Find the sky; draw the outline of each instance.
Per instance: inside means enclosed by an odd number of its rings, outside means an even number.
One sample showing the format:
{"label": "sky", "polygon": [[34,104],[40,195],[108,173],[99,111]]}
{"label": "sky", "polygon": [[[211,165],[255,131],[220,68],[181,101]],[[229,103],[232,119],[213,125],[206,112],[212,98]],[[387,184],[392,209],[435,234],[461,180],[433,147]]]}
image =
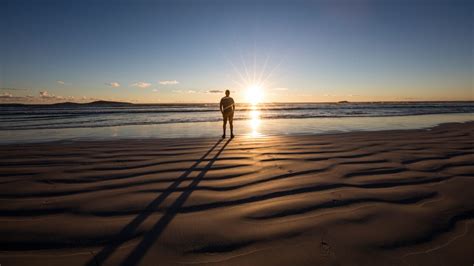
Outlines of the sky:
{"label": "sky", "polygon": [[87,102],[100,99],[141,103],[216,102],[223,96],[223,91],[229,89],[236,102],[249,101],[248,87],[258,87],[262,95],[262,102],[397,101],[434,100],[474,100],[473,82],[474,6],[473,1],[405,0],[246,1],[176,0],[172,1],[89,1],[0,0],[0,102],[45,103],[63,101]]}

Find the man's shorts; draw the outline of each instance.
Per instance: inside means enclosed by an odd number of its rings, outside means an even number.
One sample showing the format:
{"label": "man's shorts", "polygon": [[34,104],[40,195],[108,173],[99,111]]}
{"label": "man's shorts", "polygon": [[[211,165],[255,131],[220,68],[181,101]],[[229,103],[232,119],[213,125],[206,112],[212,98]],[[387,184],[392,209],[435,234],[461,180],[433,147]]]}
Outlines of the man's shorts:
{"label": "man's shorts", "polygon": [[232,110],[228,110],[230,111],[225,110],[223,113],[223,118],[225,123],[227,120],[232,121],[233,121],[234,111]]}

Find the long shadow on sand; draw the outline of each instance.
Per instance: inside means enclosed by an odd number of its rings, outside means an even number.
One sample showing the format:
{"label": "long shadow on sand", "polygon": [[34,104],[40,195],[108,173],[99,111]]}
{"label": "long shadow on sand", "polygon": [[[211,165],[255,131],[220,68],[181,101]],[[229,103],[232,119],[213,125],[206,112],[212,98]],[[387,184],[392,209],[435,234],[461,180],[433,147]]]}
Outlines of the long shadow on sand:
{"label": "long shadow on sand", "polygon": [[[197,167],[223,140],[219,140],[199,159],[179,177],[164,191],[160,195],[147,205],[143,211],[128,224],[124,227],[114,240],[110,244],[106,246],[87,263],[88,266],[101,265],[114,253],[117,248],[133,236],[137,229],[153,212],[171,193],[175,192],[178,187]],[[147,232],[142,240],[132,251],[129,255],[122,263],[122,265],[134,265],[138,264],[151,246],[161,234],[179,211],[198,184],[203,179],[205,175],[232,139],[228,139],[225,143],[197,176],[193,180],[184,191],[165,212],[163,216],[158,221],[149,232]]]}

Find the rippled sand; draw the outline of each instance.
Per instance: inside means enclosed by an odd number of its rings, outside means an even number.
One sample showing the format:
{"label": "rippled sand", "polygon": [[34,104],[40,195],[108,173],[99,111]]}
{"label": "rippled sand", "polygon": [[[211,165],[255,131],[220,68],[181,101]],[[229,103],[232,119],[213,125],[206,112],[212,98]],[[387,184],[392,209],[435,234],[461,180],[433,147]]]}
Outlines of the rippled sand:
{"label": "rippled sand", "polygon": [[442,125],[430,130],[364,132],[313,136],[288,136],[253,138],[239,136],[232,140],[202,139],[139,140],[9,145],[0,146],[0,265],[135,265],[175,265],[188,264],[243,265],[472,265],[474,258],[474,123]]}

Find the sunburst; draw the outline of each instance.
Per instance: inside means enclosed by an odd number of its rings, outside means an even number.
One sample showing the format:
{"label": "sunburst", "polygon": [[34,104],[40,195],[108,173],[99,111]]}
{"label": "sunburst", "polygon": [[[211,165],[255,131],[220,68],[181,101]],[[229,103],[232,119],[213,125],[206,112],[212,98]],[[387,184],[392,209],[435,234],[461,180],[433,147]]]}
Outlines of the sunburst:
{"label": "sunburst", "polygon": [[283,59],[277,64],[270,68],[269,67],[270,57],[266,56],[265,60],[261,69],[257,71],[257,62],[256,57],[254,54],[253,67],[253,72],[249,70],[248,64],[247,64],[242,55],[240,55],[242,69],[237,68],[235,64],[232,61],[228,60],[233,69],[237,75],[237,79],[231,79],[238,87],[238,91],[245,93],[245,101],[253,106],[260,104],[265,102],[265,93],[267,89],[271,87],[272,83],[270,82],[271,78],[275,71],[279,68],[283,61]]}
{"label": "sunburst", "polygon": [[264,98],[264,91],[263,87],[258,84],[253,84],[246,88],[246,95],[247,101],[253,105],[256,105],[262,102]]}
{"label": "sunburst", "polygon": [[228,60],[230,64],[235,72],[237,79],[231,79],[238,86],[237,89],[238,92],[244,93],[245,97],[243,100],[250,104],[250,108],[248,114],[248,124],[250,131],[248,136],[255,137],[263,136],[260,131],[262,127],[261,114],[260,110],[262,106],[266,101],[266,90],[270,88],[273,85],[271,81],[273,75],[283,62],[283,57],[278,64],[271,66],[269,55],[266,57],[262,67],[257,71],[257,62],[256,57],[254,54],[253,67],[253,72],[249,71],[248,65],[241,54],[240,56],[241,62],[241,68],[239,69],[232,61]]}

